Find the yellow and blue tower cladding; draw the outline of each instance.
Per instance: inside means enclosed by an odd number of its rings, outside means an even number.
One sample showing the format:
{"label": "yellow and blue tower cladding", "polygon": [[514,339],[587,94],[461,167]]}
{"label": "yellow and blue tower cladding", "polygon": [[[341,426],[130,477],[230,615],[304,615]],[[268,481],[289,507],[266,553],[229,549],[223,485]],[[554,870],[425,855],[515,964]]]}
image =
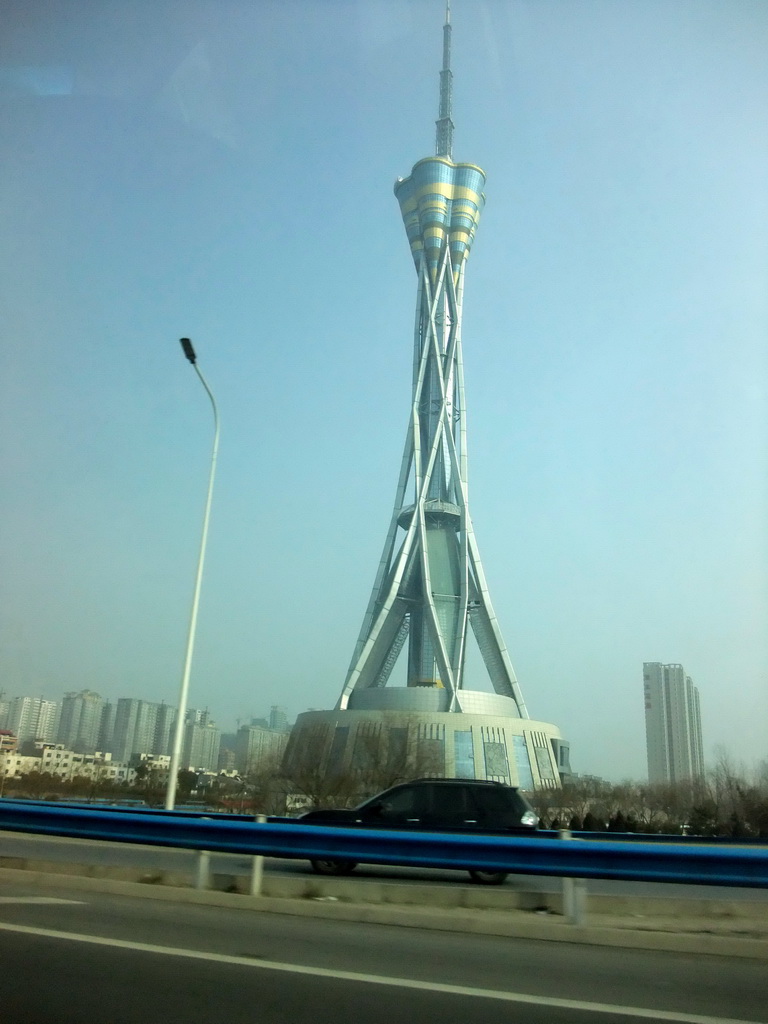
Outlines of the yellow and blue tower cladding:
{"label": "yellow and blue tower cladding", "polygon": [[[436,123],[436,155],[417,161],[409,176],[396,182],[395,189],[418,277],[414,338],[412,404],[392,518],[369,604],[338,705],[338,709],[419,707],[415,687],[443,693],[437,704],[442,710],[461,712],[467,642],[471,627],[496,694],[507,699],[508,714],[529,717],[491,604],[468,509],[466,435],[461,328],[464,272],[484,203],[485,174],[477,165],[452,161],[453,133],[450,5],[444,24],[439,116]],[[408,646],[406,686],[397,695],[387,684],[406,642]]]}
{"label": "yellow and blue tower cladding", "polygon": [[455,283],[471,247],[485,199],[482,189],[485,183],[485,174],[478,166],[464,163],[456,164],[446,157],[436,156],[420,160],[414,167],[410,176],[397,182],[395,190],[417,271],[424,255],[433,285],[447,245]]}

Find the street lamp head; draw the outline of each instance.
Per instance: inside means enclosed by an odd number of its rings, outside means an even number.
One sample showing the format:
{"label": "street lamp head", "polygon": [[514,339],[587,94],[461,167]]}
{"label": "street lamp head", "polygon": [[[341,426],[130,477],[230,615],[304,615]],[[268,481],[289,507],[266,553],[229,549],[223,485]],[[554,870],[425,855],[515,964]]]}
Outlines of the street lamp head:
{"label": "street lamp head", "polygon": [[189,338],[181,338],[180,341],[184,354],[190,363],[194,365],[196,362],[196,353]]}

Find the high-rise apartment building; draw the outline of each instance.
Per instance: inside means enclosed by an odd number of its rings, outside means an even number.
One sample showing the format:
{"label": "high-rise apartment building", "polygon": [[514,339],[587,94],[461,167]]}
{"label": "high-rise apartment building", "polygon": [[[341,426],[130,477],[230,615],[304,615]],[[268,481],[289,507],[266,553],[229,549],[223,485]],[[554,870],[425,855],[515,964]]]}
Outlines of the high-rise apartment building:
{"label": "high-rise apartment building", "polygon": [[27,696],[13,698],[6,727],[17,736],[19,743],[36,739],[53,741],[58,725],[60,707],[59,702]]}
{"label": "high-rise apartment building", "polygon": [[254,724],[241,726],[236,735],[235,744],[235,765],[238,771],[244,774],[258,770],[263,767],[276,766],[280,762],[288,740],[288,734],[283,731],[278,731]]}
{"label": "high-rise apartment building", "polygon": [[98,737],[97,742],[97,749],[102,752],[112,752],[113,748],[115,712],[115,705],[108,700],[103,703],[102,707]]}
{"label": "high-rise apartment building", "polygon": [[189,709],[186,714],[182,751],[181,768],[208,771],[215,771],[218,766],[219,751],[221,734],[219,729],[209,715],[208,711]]}
{"label": "high-rise apartment building", "polygon": [[269,721],[269,728],[274,731],[287,731],[288,727],[288,718],[284,708],[277,706],[272,706],[270,710]]}
{"label": "high-rise apartment building", "polygon": [[704,770],[699,693],[681,664],[644,663],[643,670],[648,771],[650,783],[674,782],[702,777]]}
{"label": "high-rise apartment building", "polygon": [[71,692],[64,695],[58,729],[56,735],[56,742],[63,744],[66,749],[79,753],[91,754],[99,748],[99,735],[102,715],[103,701],[100,695],[90,690],[85,690],[78,692]]}
{"label": "high-rise apartment building", "polygon": [[157,754],[164,755],[169,752],[169,739],[175,718],[175,708],[165,704],[159,704],[132,698],[119,698],[115,711],[111,750],[114,760],[128,762],[134,754]]}
{"label": "high-rise apartment building", "polygon": [[177,712],[174,706],[163,703],[157,704],[157,710],[155,722],[154,744],[152,753],[159,755],[165,755],[171,752]]}

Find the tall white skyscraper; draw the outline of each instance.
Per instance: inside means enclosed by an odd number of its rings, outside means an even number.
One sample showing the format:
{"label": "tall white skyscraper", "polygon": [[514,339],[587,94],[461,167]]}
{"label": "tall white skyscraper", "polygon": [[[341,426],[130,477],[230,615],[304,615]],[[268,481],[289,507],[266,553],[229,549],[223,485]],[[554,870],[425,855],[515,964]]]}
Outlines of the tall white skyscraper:
{"label": "tall white skyscraper", "polygon": [[172,706],[131,698],[119,698],[115,710],[111,744],[111,751],[115,760],[126,762],[135,754],[151,754],[166,755],[169,750],[169,736],[175,720],[176,710]]}
{"label": "tall white skyscraper", "polygon": [[681,664],[644,663],[643,670],[648,772],[649,782],[672,782],[702,777],[704,770],[699,693]]}
{"label": "tall white skyscraper", "polygon": [[100,695],[90,690],[83,690],[79,692],[71,692],[64,695],[59,725],[56,736],[56,741],[63,744],[66,748],[81,753],[92,753],[98,748],[99,732],[101,721],[103,702]]}
{"label": "tall white skyscraper", "polygon": [[277,706],[272,706],[270,710],[269,721],[269,729],[283,732],[288,730],[288,718],[284,708]]}
{"label": "tall white skyscraper", "polygon": [[188,709],[186,714],[181,763],[182,768],[207,771],[216,770],[218,763],[220,740],[220,731],[210,716],[207,710]]}
{"label": "tall white skyscraper", "polygon": [[11,701],[5,698],[4,692],[0,691],[0,729],[6,729],[8,726],[8,720],[10,715],[11,705]]}
{"label": "tall white skyscraper", "polygon": [[53,740],[56,734],[60,711],[60,706],[58,702],[32,697],[17,697],[12,701],[8,719],[7,728],[16,735],[20,743],[26,740]]}

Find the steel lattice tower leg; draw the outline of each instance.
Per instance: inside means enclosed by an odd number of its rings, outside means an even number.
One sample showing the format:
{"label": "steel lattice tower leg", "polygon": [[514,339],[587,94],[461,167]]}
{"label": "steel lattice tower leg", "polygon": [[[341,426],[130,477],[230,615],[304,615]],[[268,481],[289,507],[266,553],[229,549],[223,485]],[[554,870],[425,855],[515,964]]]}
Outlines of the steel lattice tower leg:
{"label": "steel lattice tower leg", "polygon": [[[450,710],[460,711],[468,627],[470,623],[496,693],[513,699],[522,718],[528,714],[491,605],[468,510],[466,428],[461,340],[461,310],[465,261],[484,198],[478,187],[485,181],[481,169],[437,158],[418,162],[411,177],[396,185],[418,272],[412,404],[393,514],[370,600],[338,707],[346,708],[353,690],[384,687],[407,638],[408,642],[407,686],[443,687],[450,692]],[[413,486],[414,504],[404,505],[409,484]]]}

